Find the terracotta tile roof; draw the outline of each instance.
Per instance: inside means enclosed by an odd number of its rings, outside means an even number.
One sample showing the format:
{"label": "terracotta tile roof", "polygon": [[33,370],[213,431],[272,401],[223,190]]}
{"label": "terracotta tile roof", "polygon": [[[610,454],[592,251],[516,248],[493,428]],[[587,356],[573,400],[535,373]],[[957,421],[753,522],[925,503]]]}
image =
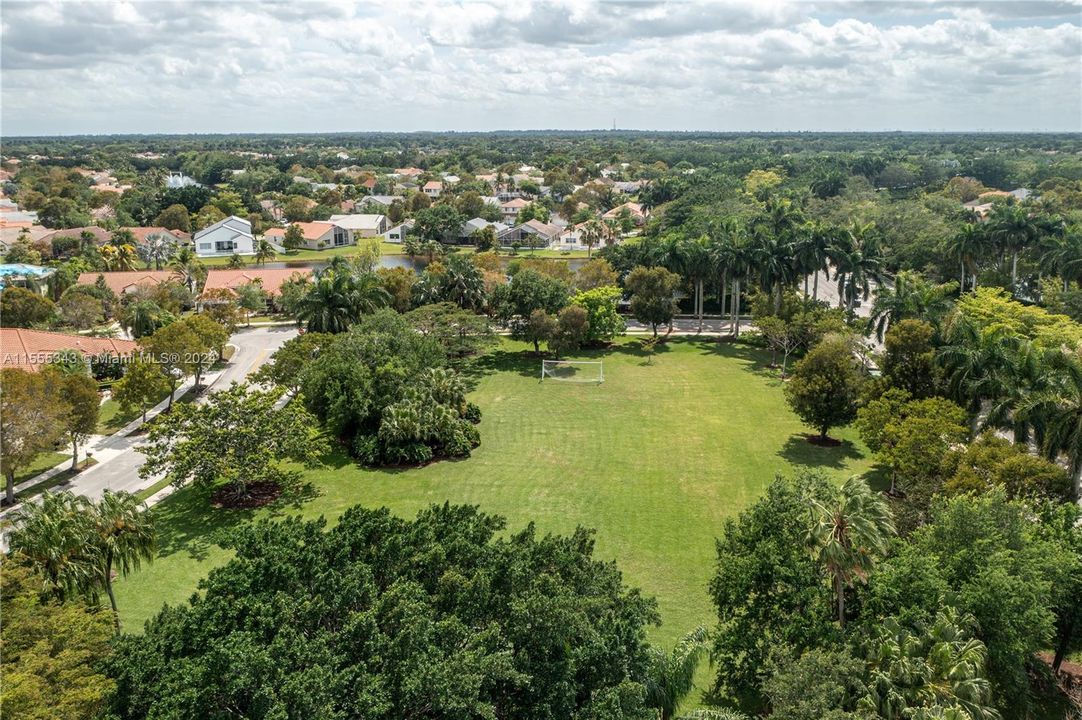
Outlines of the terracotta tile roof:
{"label": "terracotta tile roof", "polygon": [[334,225],[328,222],[316,221],[314,222],[297,222],[293,223],[301,228],[303,235],[306,240],[316,240],[323,236]]}
{"label": "terracotta tile roof", "polygon": [[134,341],[91,337],[17,328],[0,328],[0,367],[15,367],[33,372],[49,362],[60,351],[73,349],[82,352],[84,356],[90,357],[102,355],[128,356],[137,350],[138,344]]}
{"label": "terracotta tile roof", "polygon": [[424,173],[422,169],[414,167],[410,167],[408,168],[399,168],[395,169],[394,174],[401,176],[418,176]]}
{"label": "terracotta tile roof", "polygon": [[369,177],[364,180],[361,184],[364,188],[372,189],[375,187],[377,180],[373,177]]}
{"label": "terracotta tile roof", "polygon": [[501,203],[501,208],[522,208],[530,204],[525,200],[521,198],[514,198],[514,199]]}
{"label": "terracotta tile roof", "polygon": [[131,231],[139,242],[144,242],[149,234],[159,233],[169,234],[180,240],[190,240],[191,235],[178,230],[170,230],[163,227],[129,227],[124,229]]}
{"label": "terracotta tile roof", "polygon": [[78,239],[85,230],[94,235],[96,241],[100,244],[108,242],[111,236],[111,232],[101,227],[95,226],[87,226],[85,227],[79,227],[53,230],[47,235],[43,239],[51,241],[55,237],[69,237]]}
{"label": "terracotta tile roof", "polygon": [[426,190],[433,189],[442,189],[443,187],[442,182],[432,180],[426,183],[422,188]]}
{"label": "terracotta tile roof", "polygon": [[312,268],[247,268],[234,270],[209,270],[204,288],[204,292],[215,289],[231,289],[253,282],[260,282],[268,295],[277,295],[280,291],[282,284],[298,273],[307,277],[312,273]]}
{"label": "terracotta tile roof", "polygon": [[180,279],[171,271],[167,270],[157,271],[147,270],[143,271],[90,272],[80,273],[77,285],[94,285],[100,275],[104,277],[106,285],[115,293],[119,295],[138,287],[153,287],[163,282]]}

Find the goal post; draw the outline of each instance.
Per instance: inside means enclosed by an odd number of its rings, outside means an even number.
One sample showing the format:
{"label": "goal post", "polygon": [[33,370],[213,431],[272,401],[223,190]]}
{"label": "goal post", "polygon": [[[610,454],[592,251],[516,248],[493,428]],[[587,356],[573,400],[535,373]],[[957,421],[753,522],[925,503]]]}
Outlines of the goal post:
{"label": "goal post", "polygon": [[603,365],[601,361],[542,360],[541,375],[541,382],[547,379],[568,382],[591,383],[604,383]]}

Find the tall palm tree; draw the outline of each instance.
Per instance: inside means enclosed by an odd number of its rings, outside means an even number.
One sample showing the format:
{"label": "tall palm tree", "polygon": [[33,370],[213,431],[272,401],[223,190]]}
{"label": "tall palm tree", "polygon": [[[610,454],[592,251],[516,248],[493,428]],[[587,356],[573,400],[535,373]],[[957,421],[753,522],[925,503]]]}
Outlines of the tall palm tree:
{"label": "tall palm tree", "polygon": [[147,235],[144,241],[135,248],[140,259],[149,267],[153,265],[155,269],[160,271],[165,263],[171,259],[176,251],[176,240],[170,233],[155,232]]}
{"label": "tall palm tree", "polygon": [[255,262],[262,266],[269,260],[273,260],[276,256],[276,252],[268,240],[261,238],[257,244],[254,256]]}
{"label": "tall palm tree", "polygon": [[947,324],[944,333],[944,344],[937,349],[936,363],[943,369],[948,395],[968,410],[971,418],[970,436],[977,434],[983,403],[1011,394],[1011,387],[1017,374],[1018,358],[1023,351],[1024,341],[1011,333],[1000,329],[985,331],[957,312]]}
{"label": "tall palm tree", "polygon": [[1042,244],[1040,263],[1042,272],[1057,276],[1061,279],[1064,292],[1068,289],[1071,282],[1082,285],[1082,228],[1075,226],[1060,234],[1051,234],[1046,236]]}
{"label": "tall palm tree", "polygon": [[847,233],[848,239],[844,247],[835,247],[835,264],[840,306],[851,312],[858,299],[866,301],[870,295],[872,282],[882,283],[882,256],[873,234],[874,224],[870,223],[865,225],[852,224]]}
{"label": "tall palm tree", "polygon": [[874,328],[881,343],[887,327],[904,319],[915,319],[925,321],[937,326],[940,320],[950,309],[952,305],[951,297],[956,289],[953,281],[941,284],[934,284],[927,281],[914,271],[900,271],[895,279],[893,288],[884,284],[878,286],[874,293],[874,299],[867,325],[868,331]]}
{"label": "tall palm tree", "polygon": [[13,529],[10,534],[9,543],[13,556],[26,560],[43,578],[47,592],[59,600],[92,584],[96,576],[96,560],[89,542],[93,528],[89,520],[91,513],[86,498],[67,492],[53,493],[47,491],[41,494],[40,502],[26,502],[9,517]]}
{"label": "tall palm tree", "polygon": [[1054,460],[1062,454],[1068,459],[1076,497],[1082,499],[1082,359],[1077,352],[1052,351],[1047,353],[1044,373],[1049,379],[1049,386],[1028,395],[1020,405],[1019,410],[1034,427],[1042,451],[1050,459]]}
{"label": "tall palm tree", "polygon": [[1033,215],[1022,205],[998,205],[993,208],[987,221],[989,236],[998,246],[1000,250],[1011,254],[1011,292],[1017,291],[1017,262],[1019,253],[1029,247],[1036,245],[1042,233],[1041,225]]}
{"label": "tall palm tree", "polygon": [[592,256],[592,248],[602,240],[606,232],[604,225],[598,219],[594,218],[585,222],[582,227],[581,236],[583,243],[587,245],[588,251],[588,258]]}
{"label": "tall palm tree", "polygon": [[680,639],[669,654],[655,647],[650,648],[649,667],[646,680],[646,706],[657,709],[659,720],[670,720],[674,717],[680,703],[692,691],[694,674],[707,649],[707,633],[705,628],[700,626]]}
{"label": "tall palm tree", "polygon": [[971,289],[976,289],[977,283],[977,270],[982,259],[987,253],[989,240],[983,227],[974,223],[966,223],[953,238],[950,249],[953,256],[960,262],[960,291],[965,293],[967,276],[972,279]]}
{"label": "tall palm tree", "polygon": [[808,539],[813,551],[832,577],[840,627],[845,627],[845,589],[857,582],[864,582],[874,566],[876,559],[885,554],[890,537],[896,532],[889,508],[881,496],[870,489],[864,480],[854,476],[849,479],[840,490],[835,490],[832,497],[825,501],[815,498],[811,499],[812,524],[808,532]]}
{"label": "tall palm tree", "polygon": [[676,236],[666,243],[666,267],[686,279],[692,285],[694,292],[694,312],[699,322],[698,332],[702,332],[703,322],[704,286],[706,279],[713,275],[713,264],[707,236],[703,235],[698,237]]}
{"label": "tall palm tree", "polygon": [[763,289],[771,293],[774,299],[775,312],[779,312],[784,287],[794,281],[797,275],[796,248],[806,229],[803,213],[790,200],[775,197],[767,200],[764,210],[755,217],[751,227],[753,242],[753,263],[759,272]]}
{"label": "tall palm tree", "polygon": [[[833,229],[823,224],[813,224],[808,227],[798,240],[795,250],[795,261],[798,267],[798,272],[804,276],[804,296],[817,299],[819,274],[827,269],[828,249],[832,243],[834,234]],[[809,296],[809,277],[814,277],[814,286],[812,292]]]}
{"label": "tall palm tree", "polygon": [[155,550],[155,536],[153,520],[145,504],[132,494],[123,491],[115,492],[107,489],[100,500],[93,506],[91,515],[96,537],[99,580],[109,597],[113,613],[116,633],[120,634],[120,619],[112,582],[113,569],[121,576],[126,576],[131,572],[138,569],[142,561],[152,562]]}

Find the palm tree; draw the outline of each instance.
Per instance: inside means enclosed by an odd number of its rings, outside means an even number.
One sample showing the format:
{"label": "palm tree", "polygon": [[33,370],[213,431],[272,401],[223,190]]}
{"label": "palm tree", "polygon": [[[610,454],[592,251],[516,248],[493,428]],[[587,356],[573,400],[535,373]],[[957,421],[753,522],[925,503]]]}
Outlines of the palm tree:
{"label": "palm tree", "polygon": [[944,371],[948,396],[969,410],[971,418],[970,434],[974,437],[980,424],[980,416],[984,403],[1012,394],[1011,387],[1018,372],[1018,358],[1023,351],[1024,340],[1004,330],[982,331],[978,326],[957,312],[944,331],[944,344],[937,350],[936,362]]}
{"label": "palm tree", "polygon": [[674,717],[680,702],[692,691],[694,674],[707,649],[706,641],[707,633],[705,628],[698,627],[679,640],[671,652],[666,653],[655,647],[650,648],[649,667],[645,684],[647,707],[657,708],[659,720],[670,720]]}
{"label": "palm tree", "polygon": [[698,318],[699,324],[698,332],[702,332],[703,323],[704,289],[705,280],[713,274],[713,260],[709,247],[709,239],[704,235],[697,238],[678,236],[672,239],[666,246],[666,266],[689,281],[694,289],[694,312]]}
{"label": "palm tree", "polygon": [[965,293],[967,276],[972,278],[971,289],[976,289],[977,283],[977,271],[981,258],[987,253],[988,239],[983,227],[972,223],[966,223],[955,236],[951,248],[951,253],[958,259],[960,266],[960,291]]}
{"label": "palm tree", "polygon": [[135,269],[135,264],[138,257],[135,249],[133,245],[124,244],[119,246],[113,245],[105,245],[100,250],[101,256],[105,265],[105,269],[111,271],[130,271]]}
{"label": "palm tree", "polygon": [[155,232],[147,235],[143,243],[137,246],[136,250],[139,257],[148,267],[154,265],[155,270],[161,270],[164,264],[172,258],[176,251],[176,239],[168,233]]}
{"label": "palm tree", "polygon": [[62,600],[69,594],[83,590],[92,584],[96,574],[96,562],[89,542],[92,532],[89,505],[85,498],[68,492],[46,492],[41,495],[40,503],[26,502],[9,518],[13,529],[10,534],[9,543],[13,556],[26,560],[44,578],[46,590],[57,600]]}
{"label": "palm tree", "polygon": [[918,272],[910,271],[902,271],[896,276],[893,289],[885,284],[877,287],[874,294],[874,300],[867,325],[868,330],[875,329],[878,338],[881,343],[887,327],[905,319],[915,319],[925,321],[937,327],[939,321],[949,310],[952,304],[951,297],[956,289],[953,281],[941,284],[932,284],[923,279]]}
{"label": "palm tree", "polygon": [[120,619],[112,583],[114,567],[120,576],[126,576],[131,572],[138,569],[142,561],[152,562],[155,550],[155,537],[153,520],[144,503],[132,494],[122,491],[116,492],[106,489],[100,501],[92,506],[92,520],[96,534],[98,568],[100,575],[99,581],[105,589],[111,604],[116,632],[120,634]]}
{"label": "palm tree", "polygon": [[872,281],[882,283],[881,264],[882,258],[877,244],[872,233],[875,224],[870,223],[865,225],[853,225],[848,229],[845,245],[834,247],[835,278],[838,282],[839,305],[851,312],[858,299],[866,301],[870,295]]}
{"label": "palm tree", "polygon": [[1068,289],[1071,282],[1082,284],[1082,229],[1075,227],[1061,234],[1052,234],[1047,236],[1042,248],[1040,263],[1042,271],[1061,278],[1064,291]]}
{"label": "palm tree", "polygon": [[[868,666],[868,676],[864,684],[864,696],[858,701],[858,708],[890,720],[916,717],[915,709],[937,709],[942,713],[934,717],[980,720],[999,720],[1000,715],[992,705],[991,687],[986,677],[987,649],[983,643],[972,636],[973,618],[949,606],[938,614],[932,626],[912,632],[904,627],[894,618],[886,618],[875,636],[865,643],[862,649]],[[924,713],[918,717],[933,717]]]}
{"label": "palm tree", "polygon": [[1017,288],[1017,261],[1019,252],[1037,243],[1042,231],[1040,223],[1021,205],[998,205],[993,208],[988,220],[989,237],[1004,251],[1011,252],[1011,291],[1015,292]]}
{"label": "palm tree", "polygon": [[257,244],[254,256],[255,261],[260,265],[265,265],[266,261],[273,260],[276,256],[276,252],[268,240],[261,238]]}
{"label": "palm tree", "polygon": [[822,224],[813,224],[800,236],[795,249],[795,260],[799,273],[804,276],[804,294],[805,298],[809,297],[809,277],[814,275],[814,288],[811,297],[817,300],[819,273],[828,269],[827,261],[828,257],[827,251],[833,242],[834,233],[832,229]]}
{"label": "palm tree", "polygon": [[592,247],[602,240],[606,232],[605,228],[600,221],[595,218],[585,222],[582,226],[581,233],[581,238],[584,244],[586,244],[588,249],[588,258],[592,256]]}
{"label": "palm tree", "polygon": [[190,292],[194,293],[197,284],[206,274],[206,268],[198,258],[191,247],[185,246],[180,248],[169,263],[170,268],[181,280]]}
{"label": "palm tree", "polygon": [[333,333],[345,332],[351,324],[361,317],[389,304],[392,300],[375,273],[355,273],[344,258],[336,257],[328,267],[319,273],[303,298],[299,301],[296,311],[298,319],[305,322],[309,331]]}
{"label": "palm tree", "polygon": [[825,502],[817,498],[811,498],[813,523],[808,533],[808,540],[818,559],[832,576],[840,627],[845,627],[845,590],[857,581],[865,582],[878,556],[885,554],[890,536],[896,533],[890,511],[882,497],[870,489],[865,481],[853,476]]}
{"label": "palm tree", "polygon": [[1029,395],[1020,403],[1019,411],[1034,427],[1042,451],[1049,459],[1054,460],[1063,453],[1068,459],[1076,497],[1082,498],[1082,361],[1077,352],[1050,351],[1042,375],[1049,378],[1047,387]]}
{"label": "palm tree", "polygon": [[796,276],[796,247],[805,232],[805,224],[802,212],[787,199],[769,198],[763,211],[755,218],[752,225],[753,249],[753,261],[760,273],[763,289],[769,291],[774,299],[775,314],[779,311],[785,285],[792,283]]}
{"label": "palm tree", "polygon": [[483,275],[470,256],[458,254],[450,256],[445,264],[445,270],[442,274],[442,290],[447,300],[455,303],[466,309],[480,311],[484,309],[487,299]]}

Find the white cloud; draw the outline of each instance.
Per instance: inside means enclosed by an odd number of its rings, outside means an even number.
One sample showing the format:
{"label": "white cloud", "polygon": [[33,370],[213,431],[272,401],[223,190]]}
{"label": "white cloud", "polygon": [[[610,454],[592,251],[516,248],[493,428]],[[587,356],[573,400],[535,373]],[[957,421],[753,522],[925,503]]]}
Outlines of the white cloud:
{"label": "white cloud", "polygon": [[1079,0],[1038,2],[784,2],[780,0],[727,0],[723,2],[588,2],[584,0],[521,0],[494,2],[353,3],[343,2],[52,2],[4,2],[0,39],[4,132],[11,135],[48,133],[377,130],[607,127],[610,123],[647,129],[1082,129],[1082,35]]}

